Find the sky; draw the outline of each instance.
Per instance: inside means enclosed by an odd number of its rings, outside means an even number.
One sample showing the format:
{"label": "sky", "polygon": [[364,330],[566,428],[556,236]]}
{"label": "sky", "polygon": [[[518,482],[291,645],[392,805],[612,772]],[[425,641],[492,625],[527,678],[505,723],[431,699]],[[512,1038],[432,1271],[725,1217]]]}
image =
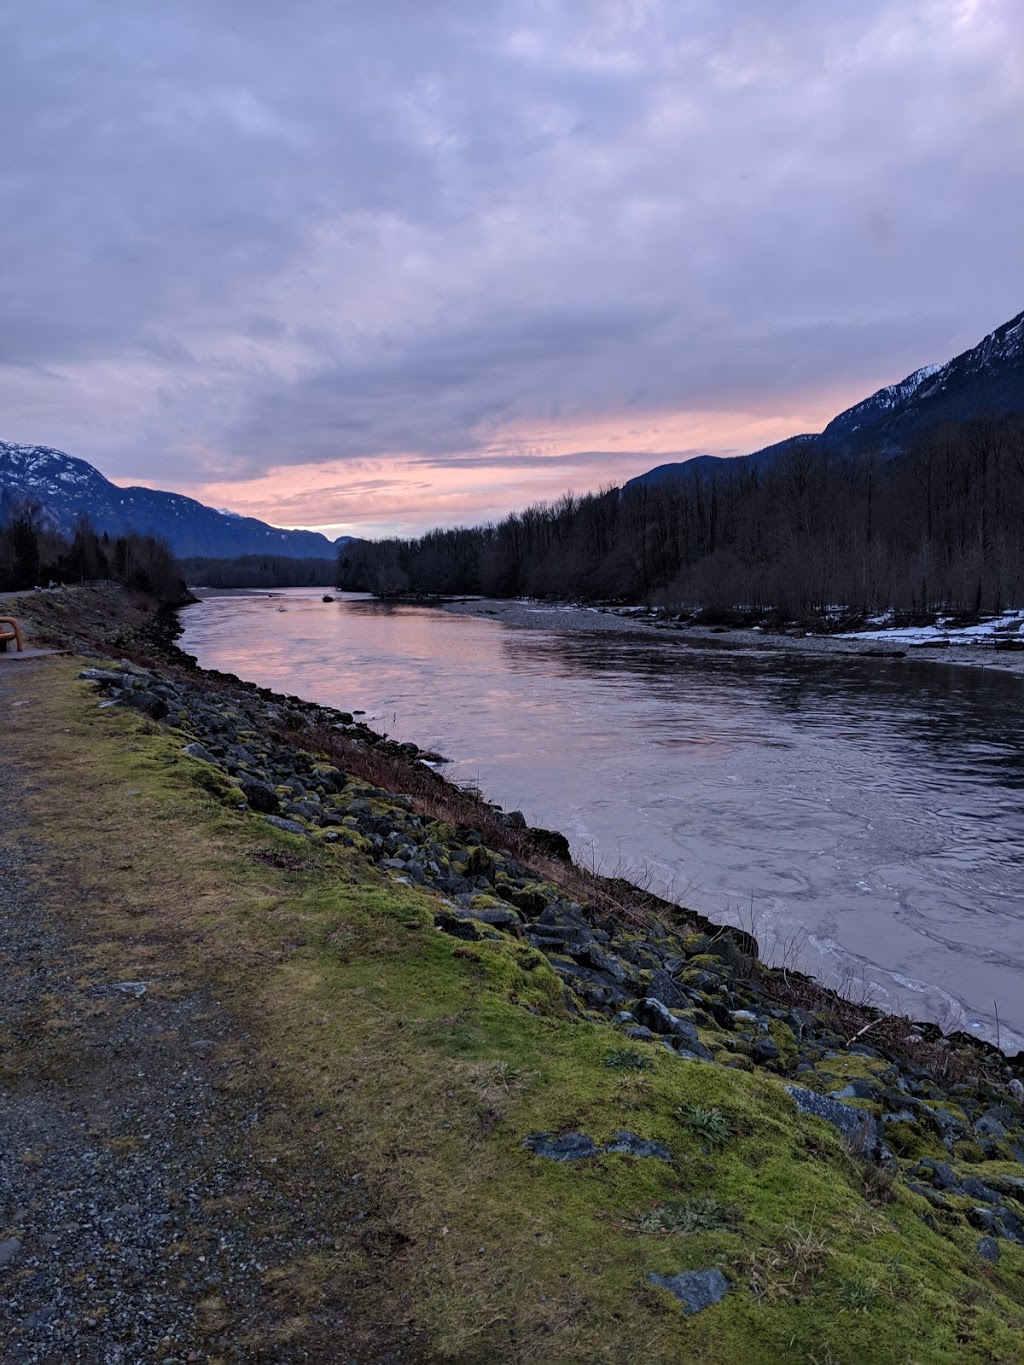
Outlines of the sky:
{"label": "sky", "polygon": [[926,363],[948,359],[1024,308],[1024,4],[1017,0],[287,0],[0,0],[0,439],[53,445],[94,464],[113,481],[169,489],[278,524],[369,536],[490,520],[530,503],[620,482],[654,465],[700,453],[740,454],[799,431],[818,430],[839,410]]}

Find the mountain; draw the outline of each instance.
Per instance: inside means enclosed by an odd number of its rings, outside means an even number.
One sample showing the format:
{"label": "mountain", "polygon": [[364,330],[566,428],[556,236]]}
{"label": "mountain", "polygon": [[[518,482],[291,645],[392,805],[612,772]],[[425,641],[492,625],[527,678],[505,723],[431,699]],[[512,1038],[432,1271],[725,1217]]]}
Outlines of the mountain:
{"label": "mountain", "polygon": [[895,456],[931,427],[948,422],[956,423],[979,417],[995,417],[1024,412],[1024,311],[989,334],[977,345],[942,365],[925,365],[898,383],[886,386],[834,418],[821,433],[798,435],[748,455],[733,457],[698,456],[688,461],[661,465],[629,481],[626,487],[642,484],[652,485],[720,467],[763,466],[796,449],[809,449],[848,458],[873,451],[883,456]]}
{"label": "mountain", "polygon": [[97,531],[117,535],[132,531],[164,538],[176,556],[233,557],[250,554],[271,554],[302,558],[330,558],[350,537],[342,537],[333,542],[320,533],[304,530],[284,530],[232,512],[218,511],[182,495],[139,487],[118,487],[87,462],[46,446],[12,444],[0,440],[0,520],[18,504],[26,501],[36,506],[43,528],[71,533],[78,517],[85,514]]}

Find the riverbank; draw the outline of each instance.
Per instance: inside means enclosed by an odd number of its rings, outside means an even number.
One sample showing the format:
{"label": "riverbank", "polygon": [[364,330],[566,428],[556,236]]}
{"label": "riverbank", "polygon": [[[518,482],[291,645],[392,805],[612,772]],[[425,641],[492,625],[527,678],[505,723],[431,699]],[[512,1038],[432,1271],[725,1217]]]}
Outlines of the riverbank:
{"label": "riverbank", "polygon": [[[135,1048],[151,1057],[164,1030],[145,1010],[168,991],[207,991],[242,1038],[208,1050],[221,1078],[245,1077],[270,1117],[251,1126],[252,1158],[322,1234],[318,1247],[256,1274],[276,1344],[238,1348],[238,1275],[216,1286],[182,1275],[182,1337],[171,1358],[330,1359],[314,1334],[356,1267],[361,1276],[351,1321],[381,1323],[381,1351],[398,1330],[433,1360],[907,1360],[1015,1360],[1024,1280],[1024,1094],[1018,1067],[984,1046],[856,1009],[800,977],[763,968],[751,942],[630,887],[571,867],[558,840],[439,781],[414,749],[381,739],[349,715],[191,668],[148,614],[94,644],[107,659],[42,661],[4,672],[11,762],[24,777],[24,805],[3,816],[79,880],[73,927],[90,933],[85,954],[115,1000],[131,981]],[[5,1211],[0,1244],[19,1243],[1,1271],[29,1293],[41,1260],[59,1257],[25,1210],[18,1224]],[[32,1107],[35,1029],[11,1030],[4,1100]],[[326,1186],[362,1190],[362,1205],[340,1221],[319,1198],[305,1161],[322,1166]],[[274,1286],[299,1295],[291,1344],[269,1312]],[[122,1131],[94,1139],[112,1170],[131,1158]],[[49,899],[51,921],[71,923],[59,897]],[[245,1208],[251,1191],[232,1187],[233,1208]],[[219,1297],[216,1324],[198,1305]]]}
{"label": "riverbank", "polygon": [[904,658],[910,661],[995,670],[1024,677],[1024,650],[995,648],[995,640],[1016,642],[1016,636],[947,631],[923,627],[916,630],[867,626],[862,630],[845,634],[816,634],[796,629],[785,632],[741,625],[706,625],[673,618],[658,610],[629,607],[585,606],[528,599],[494,599],[472,598],[441,600],[435,604],[454,614],[487,616],[518,628],[553,629],[570,633],[584,632],[649,635],[676,640],[682,646],[702,648],[732,648],[765,653],[782,651],[806,655]]}

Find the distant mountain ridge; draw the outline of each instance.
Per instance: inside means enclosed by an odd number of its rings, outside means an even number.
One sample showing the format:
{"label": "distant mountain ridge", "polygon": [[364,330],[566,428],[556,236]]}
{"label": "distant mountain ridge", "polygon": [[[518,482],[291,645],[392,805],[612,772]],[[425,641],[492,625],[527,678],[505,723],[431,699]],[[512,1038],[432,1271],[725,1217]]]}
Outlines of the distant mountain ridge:
{"label": "distant mountain ridge", "polygon": [[155,534],[167,542],[175,556],[230,558],[251,554],[270,554],[304,558],[329,558],[351,537],[341,537],[334,541],[317,532],[276,528],[257,519],[214,509],[182,495],[134,486],[118,487],[85,461],[48,446],[16,444],[0,441],[0,518],[22,502],[36,505],[41,526],[71,534],[78,516],[86,515],[98,532],[119,535],[132,531]]}
{"label": "distant mountain ridge", "polygon": [[798,447],[850,458],[873,450],[883,457],[896,455],[931,426],[985,416],[998,417],[1024,411],[1024,311],[986,336],[980,343],[943,364],[925,365],[897,383],[882,388],[834,418],[821,433],[798,435],[747,455],[728,457],[701,455],[687,461],[661,465],[629,481],[627,485],[653,484],[722,466],[734,468],[741,464],[762,467]]}

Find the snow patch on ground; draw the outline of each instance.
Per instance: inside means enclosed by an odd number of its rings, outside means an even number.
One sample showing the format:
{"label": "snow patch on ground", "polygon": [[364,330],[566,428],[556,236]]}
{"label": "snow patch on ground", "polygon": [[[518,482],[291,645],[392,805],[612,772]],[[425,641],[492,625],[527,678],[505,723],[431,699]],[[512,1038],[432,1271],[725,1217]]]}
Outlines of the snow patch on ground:
{"label": "snow patch on ground", "polygon": [[947,641],[951,644],[991,643],[994,638],[1020,636],[1024,625],[1024,610],[1017,609],[981,621],[976,624],[959,626],[940,617],[933,625],[898,627],[884,624],[891,619],[891,614],[870,618],[870,623],[877,628],[862,631],[839,633],[834,638],[852,640],[872,639],[889,642],[901,642],[909,644]]}

